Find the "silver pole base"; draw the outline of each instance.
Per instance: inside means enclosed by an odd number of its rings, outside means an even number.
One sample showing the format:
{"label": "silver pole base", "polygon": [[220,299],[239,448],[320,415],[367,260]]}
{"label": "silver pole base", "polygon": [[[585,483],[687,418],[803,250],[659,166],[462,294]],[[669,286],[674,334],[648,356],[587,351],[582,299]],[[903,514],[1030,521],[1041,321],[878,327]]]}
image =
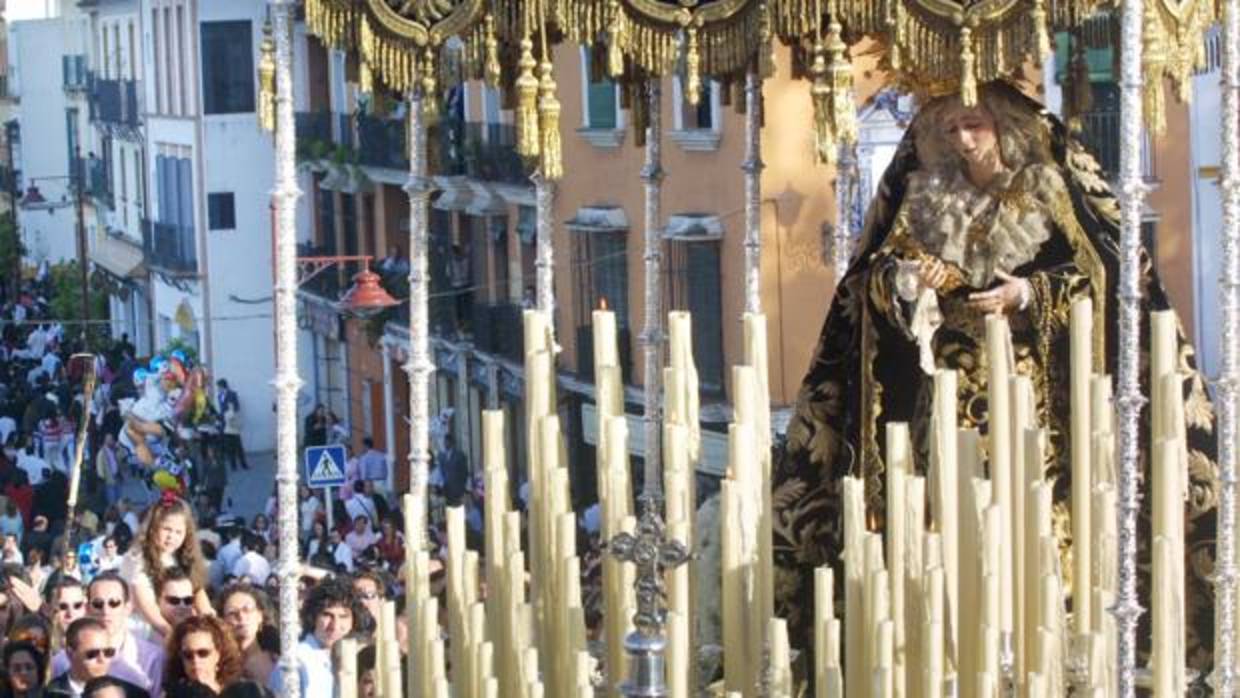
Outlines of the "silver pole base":
{"label": "silver pole base", "polygon": [[625,642],[625,647],[629,656],[628,679],[618,687],[622,694],[627,698],[666,698],[667,690],[665,679],[665,662],[666,640],[660,635],[647,635],[640,632],[633,632],[628,635]]}

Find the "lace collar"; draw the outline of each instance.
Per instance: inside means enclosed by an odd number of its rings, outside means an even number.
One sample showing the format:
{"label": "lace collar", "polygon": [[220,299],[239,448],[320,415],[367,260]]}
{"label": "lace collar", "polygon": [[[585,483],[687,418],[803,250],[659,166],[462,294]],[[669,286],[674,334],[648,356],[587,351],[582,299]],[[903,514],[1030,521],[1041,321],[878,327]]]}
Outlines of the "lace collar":
{"label": "lace collar", "polygon": [[984,288],[993,284],[996,269],[1009,273],[1032,260],[1040,248],[1052,235],[1052,219],[1049,208],[1056,186],[1063,188],[1063,181],[1054,167],[1035,163],[1017,172],[1002,171],[987,188],[977,188],[958,168],[947,172],[918,171],[911,174],[905,202],[911,226],[910,233],[931,253],[961,268],[970,286]]}

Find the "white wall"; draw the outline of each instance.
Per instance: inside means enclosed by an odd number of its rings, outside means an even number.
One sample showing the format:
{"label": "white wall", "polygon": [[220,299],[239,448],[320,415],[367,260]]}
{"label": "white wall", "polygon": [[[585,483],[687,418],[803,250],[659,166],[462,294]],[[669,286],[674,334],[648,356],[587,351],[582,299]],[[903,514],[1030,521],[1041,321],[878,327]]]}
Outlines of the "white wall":
{"label": "white wall", "polygon": [[1220,130],[1221,106],[1220,73],[1217,65],[1219,32],[1217,26],[1206,35],[1207,45],[1215,41],[1214,51],[1206,51],[1211,59],[1210,69],[1195,76],[1192,81],[1192,101],[1190,105],[1190,172],[1192,176],[1193,267],[1196,271],[1194,282],[1195,341],[1200,367],[1208,377],[1217,377],[1220,366],[1219,349],[1221,345],[1218,281],[1221,273],[1221,255],[1222,199],[1218,181],[1200,168],[1222,167]]}
{"label": "white wall", "polygon": [[76,260],[75,215],[72,198],[68,192],[69,157],[66,126],[66,109],[68,105],[63,87],[61,56],[67,52],[62,22],[59,18],[43,20],[20,21],[10,25],[10,49],[14,68],[21,77],[21,100],[17,110],[21,139],[22,190],[33,182],[48,202],[64,202],[63,206],[48,211],[19,209],[18,218],[30,262]]}

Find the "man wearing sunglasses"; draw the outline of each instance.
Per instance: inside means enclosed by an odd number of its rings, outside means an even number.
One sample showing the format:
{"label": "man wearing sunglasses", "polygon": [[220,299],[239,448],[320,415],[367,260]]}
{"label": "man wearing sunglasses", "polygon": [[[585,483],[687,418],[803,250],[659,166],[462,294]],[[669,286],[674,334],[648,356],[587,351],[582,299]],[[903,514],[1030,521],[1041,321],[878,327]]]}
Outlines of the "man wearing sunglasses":
{"label": "man wearing sunglasses", "polygon": [[[159,696],[164,662],[164,651],[159,645],[146,641],[129,630],[129,617],[132,611],[132,604],[127,583],[114,570],[98,574],[87,587],[87,617],[101,623],[107,633],[110,646],[116,650],[108,675],[131,683],[154,696]],[[68,653],[63,651],[52,658],[52,674],[56,675],[68,667],[70,660]]]}
{"label": "man wearing sunglasses", "polygon": [[[66,632],[66,644],[68,667],[50,682],[44,692],[45,696],[59,698],[80,698],[87,683],[93,679],[109,675],[117,658],[117,651],[103,623],[96,618],[84,617],[73,621]],[[122,679],[121,683],[125,689],[126,698],[148,698],[150,693]]]}
{"label": "man wearing sunglasses", "polygon": [[175,627],[186,618],[196,615],[196,610],[194,606],[195,592],[193,582],[187,573],[180,567],[174,567],[165,572],[160,587],[157,591],[160,613],[170,627]]}

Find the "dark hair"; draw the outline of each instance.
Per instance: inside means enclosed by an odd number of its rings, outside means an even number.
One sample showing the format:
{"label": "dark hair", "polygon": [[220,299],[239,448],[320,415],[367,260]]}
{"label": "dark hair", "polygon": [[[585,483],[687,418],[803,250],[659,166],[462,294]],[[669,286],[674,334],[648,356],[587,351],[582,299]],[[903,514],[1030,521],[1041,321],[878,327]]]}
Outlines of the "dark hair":
{"label": "dark hair", "polygon": [[105,689],[114,687],[122,690],[128,695],[125,684],[119,680],[107,675],[93,678],[87,681],[82,692],[82,698],[88,698]]}
{"label": "dark hair", "polygon": [[96,575],[87,586],[88,597],[95,587],[102,583],[111,582],[119,584],[122,588],[123,599],[128,602],[130,598],[130,590],[129,585],[123,577],[115,570],[106,570]]}
{"label": "dark hair", "polygon": [[60,591],[67,588],[76,588],[82,591],[85,596],[86,590],[85,585],[79,580],[70,576],[61,576],[53,583],[48,585],[45,591],[45,601],[49,604],[54,603]]}
{"label": "dark hair", "polygon": [[14,641],[6,644],[0,656],[3,670],[7,672],[10,660],[18,653],[25,652],[31,655],[36,667],[36,675],[42,684],[46,670],[46,658],[42,651],[29,641]]}
{"label": "dark hair", "polygon": [[196,592],[198,587],[194,583],[193,579],[186,570],[178,566],[174,566],[165,570],[160,581],[158,589],[156,590],[158,595],[162,592],[168,582],[185,580],[190,582]]}
{"label": "dark hair", "polygon": [[106,632],[106,628],[102,621],[90,616],[85,616],[72,622],[66,632],[66,645],[71,649],[76,649],[79,638],[82,633],[88,630],[98,630],[102,632]]}
{"label": "dark hair", "polygon": [[164,691],[165,698],[216,698],[217,694],[209,687],[202,683],[191,679],[185,678],[165,686]]}
{"label": "dark hair", "polygon": [[363,446],[368,449],[374,446],[373,438],[369,436],[363,437]]}
{"label": "dark hair", "polygon": [[364,672],[376,669],[376,651],[374,645],[367,645],[357,652],[356,665],[357,673],[359,676]]}
{"label": "dark hair", "polygon": [[224,688],[220,694],[220,698],[275,698],[275,694],[266,686],[254,681],[247,680],[234,683]]}
{"label": "dark hair", "polygon": [[338,606],[349,609],[353,616],[354,627],[361,625],[364,620],[369,622],[369,614],[361,603],[359,597],[353,590],[351,582],[344,578],[329,578],[316,585],[309,593],[303,605],[302,616],[302,626],[309,631],[313,630],[316,618],[326,609]]}
{"label": "dark hair", "polygon": [[238,594],[247,596],[253,600],[263,619],[262,626],[272,625],[275,621],[274,607],[269,596],[263,588],[248,584],[234,583],[226,586],[216,594],[214,606],[218,613],[223,614],[226,602],[233,596]]}

